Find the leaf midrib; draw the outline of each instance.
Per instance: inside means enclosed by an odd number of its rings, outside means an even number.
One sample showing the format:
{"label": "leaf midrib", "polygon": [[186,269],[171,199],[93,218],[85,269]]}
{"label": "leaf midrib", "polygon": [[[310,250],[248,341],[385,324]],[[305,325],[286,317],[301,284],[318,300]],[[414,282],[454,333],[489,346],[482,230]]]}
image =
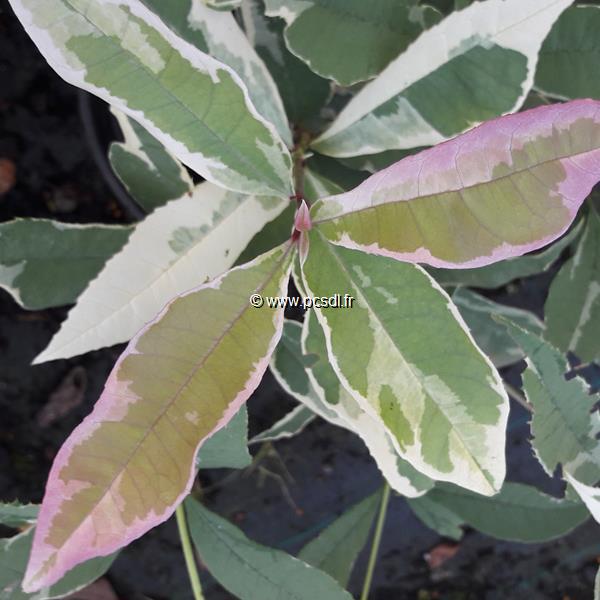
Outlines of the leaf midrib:
{"label": "leaf midrib", "polygon": [[[488,180],[465,186],[446,190],[439,192],[397,200],[388,201],[354,210],[330,217],[313,220],[313,226],[326,222],[335,221],[364,212],[378,209],[386,206],[405,203],[409,204],[421,200],[434,199],[447,194],[461,194],[466,190],[476,189],[480,187],[496,184],[495,183],[545,165],[552,163],[584,156],[593,152],[599,152],[600,146],[586,151],[568,155],[556,157],[536,163],[500,176],[494,177]],[[326,199],[322,199],[314,206],[326,206]],[[434,147],[438,148],[455,140],[449,140]],[[354,192],[357,188],[353,191],[338,195],[347,195]],[[595,115],[593,119],[595,125],[600,125],[595,120]],[[333,200],[337,196],[331,196],[328,200]],[[540,181],[545,187],[549,187],[546,184]],[[506,163],[498,163],[496,166]],[[596,113],[600,112],[599,108]]]}
{"label": "leaf midrib", "polygon": [[[126,470],[132,459],[137,453],[157,424],[173,406],[183,391],[189,385],[193,378],[227,335],[241,318],[244,313],[251,308],[249,303],[246,303],[227,325],[223,332],[213,343],[197,363],[195,363],[190,372],[172,398],[163,408],[131,451],[126,461],[122,463],[113,479],[107,484],[104,492],[88,511],[77,527],[73,528],[69,537],[75,534],[109,493],[118,477]],[[258,293],[264,290],[284,263],[293,246],[290,244],[272,270],[261,284],[252,293]],[[65,544],[55,549],[56,554]],[[102,423],[108,421],[96,421],[92,424]],[[140,402],[144,398],[136,397]],[[73,451],[78,446],[73,446]],[[207,439],[211,435],[202,438]],[[116,368],[121,363],[117,363]]]}

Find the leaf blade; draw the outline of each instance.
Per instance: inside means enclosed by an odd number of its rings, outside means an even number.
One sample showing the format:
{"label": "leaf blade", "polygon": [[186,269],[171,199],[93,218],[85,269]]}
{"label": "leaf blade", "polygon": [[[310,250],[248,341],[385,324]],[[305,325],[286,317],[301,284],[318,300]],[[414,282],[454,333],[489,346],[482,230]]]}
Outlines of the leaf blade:
{"label": "leaf blade", "polygon": [[572,223],[580,206],[600,177],[600,102],[584,100],[558,105],[545,106],[490,121],[446,143],[406,158],[371,177],[350,192],[324,199],[312,206],[313,223],[333,243],[406,261],[424,263],[435,267],[456,268],[479,267],[540,248],[560,236]]}
{"label": "leaf blade", "polygon": [[535,88],[557,98],[570,99],[589,97],[600,99],[600,87],[595,77],[590,77],[597,67],[597,57],[600,53],[600,48],[595,33],[600,25],[600,8],[594,5],[582,5],[569,7],[555,23],[541,48],[535,78]]}
{"label": "leaf blade", "polygon": [[125,245],[132,231],[131,227],[101,225],[84,225],[63,223],[44,219],[18,219],[0,224],[0,287],[8,291],[23,308],[37,310],[74,303],[86,286],[102,269],[105,263]]}
{"label": "leaf blade", "polygon": [[499,539],[529,543],[548,541],[564,535],[585,521],[588,517],[587,512],[581,504],[548,496],[531,486],[507,481],[498,495],[488,498],[448,485],[442,485],[429,492],[430,499],[451,510],[461,518],[464,523],[486,534]]}
{"label": "leaf blade", "polygon": [[10,527],[21,527],[24,525],[34,524],[36,522],[39,509],[39,506],[34,504],[26,504],[24,505],[17,502],[11,503],[0,503],[0,524]]}
{"label": "leaf blade", "polygon": [[246,537],[241,530],[205,508],[198,502],[190,498],[185,503],[192,539],[203,561],[208,567],[211,573],[226,589],[242,600],[257,600],[267,598],[285,597],[291,600],[312,600],[316,598],[324,600],[350,600],[351,596],[345,591],[328,575],[281,551],[259,545]]}
{"label": "leaf blade", "polygon": [[449,508],[431,498],[428,493],[418,498],[407,499],[408,505],[421,522],[441,536],[450,538],[456,540],[460,540],[463,535],[463,531],[461,527],[464,521]]}
{"label": "leaf blade", "polygon": [[508,259],[482,267],[471,269],[445,269],[427,268],[428,272],[441,284],[445,286],[468,286],[489,289],[499,288],[517,279],[533,276],[547,271],[556,261],[564,250],[574,243],[578,238],[582,230],[583,221],[579,221],[568,233],[546,248],[534,254],[529,254]]}
{"label": "leaf blade", "polygon": [[307,373],[311,384],[322,404],[327,406],[328,412],[335,415],[334,419],[329,418],[330,422],[342,426],[356,434],[361,438],[382,474],[394,491],[407,497],[419,497],[433,486],[433,481],[415,468],[398,454],[390,435],[382,421],[363,410],[359,403],[342,385],[335,371],[330,364],[327,351],[325,335],[313,311],[309,310],[306,314],[302,334],[302,351],[308,364]]}
{"label": "leaf blade", "polygon": [[372,0],[368,5],[360,0],[334,0],[326,3],[313,0],[290,2],[279,0],[266,0],[266,15],[280,17],[286,20],[285,39],[290,51],[307,64],[314,72],[343,86],[347,86],[372,78],[385,68],[390,61],[403,51],[423,31],[419,20],[424,10],[407,1]]}
{"label": "leaf blade", "polygon": [[579,377],[565,380],[565,374],[568,370],[568,364],[565,358],[558,350],[535,334],[525,330],[513,323],[506,321],[509,333],[523,349],[527,356],[527,368],[522,377],[525,394],[534,409],[531,424],[532,437],[531,442],[535,454],[545,471],[552,476],[559,465],[587,483],[595,483],[600,477],[600,444],[596,438],[596,433],[600,428],[600,414],[593,409],[597,399],[589,395],[585,385]]}
{"label": "leaf blade", "polygon": [[302,432],[317,416],[314,412],[304,405],[299,404],[273,425],[255,436],[249,442],[249,444],[259,443],[269,441],[275,441],[292,437]]}
{"label": "leaf blade", "polygon": [[[505,472],[503,447],[508,409],[508,399],[498,374],[491,363],[475,345],[463,320],[441,288],[416,266],[330,245],[315,232],[311,232],[309,252],[303,270],[306,287],[313,296],[329,296],[335,293],[349,293],[356,299],[351,310],[314,309],[326,336],[329,357],[338,377],[367,413],[384,422],[399,454],[421,472],[434,479],[449,481],[487,495],[492,494],[500,488]],[[436,352],[430,359],[424,345],[428,339],[437,339]],[[453,371],[471,373],[468,381],[452,376]],[[444,326],[444,336],[439,336],[440,326]]]}
{"label": "leaf blade", "polygon": [[430,479],[415,469],[398,455],[388,433],[380,422],[364,411],[357,402],[342,386],[336,374],[329,366],[324,336],[311,310],[305,313],[305,320],[302,326],[294,321],[286,321],[281,343],[274,354],[270,367],[273,374],[283,389],[306,407],[333,425],[343,428],[359,436],[376,463],[377,467],[393,489],[406,497],[415,497],[424,493],[434,484]]}
{"label": "leaf blade", "polygon": [[274,296],[284,295],[293,257],[292,245],[286,244],[175,299],[133,339],[116,364],[93,411],[74,431],[59,451],[52,467],[40,513],[24,588],[33,591],[56,581],[67,569],[89,558],[114,552],[170,516],[191,487],[195,473],[195,457],[201,444],[231,419],[258,385],[281,333],[283,318],[283,309],[254,309],[249,303],[250,294],[259,292]]}
{"label": "leaf blade", "polygon": [[[304,123],[319,113],[331,94],[330,82],[316,75],[310,68],[287,49],[283,35],[285,23],[281,19],[265,17],[263,0],[250,0],[241,4],[241,12],[247,36],[273,75],[291,122],[297,124]],[[298,90],[303,90],[299,95]]]}
{"label": "leaf blade", "polygon": [[218,431],[203,444],[196,458],[196,464],[199,469],[219,468],[238,469],[247,468],[253,460],[248,451],[248,418],[247,409],[244,404],[226,426]]}
{"label": "leaf blade", "polygon": [[574,477],[567,471],[565,471],[565,478],[575,490],[587,508],[594,519],[600,524],[600,488],[587,485],[583,483]]}
{"label": "leaf blade", "polygon": [[544,325],[533,313],[494,302],[466,288],[460,288],[452,294],[452,300],[459,309],[477,344],[492,361],[496,367],[500,368],[514,363],[521,359],[524,355],[519,345],[515,343],[503,325],[494,319],[495,315],[509,319],[525,328],[538,334],[543,333]]}

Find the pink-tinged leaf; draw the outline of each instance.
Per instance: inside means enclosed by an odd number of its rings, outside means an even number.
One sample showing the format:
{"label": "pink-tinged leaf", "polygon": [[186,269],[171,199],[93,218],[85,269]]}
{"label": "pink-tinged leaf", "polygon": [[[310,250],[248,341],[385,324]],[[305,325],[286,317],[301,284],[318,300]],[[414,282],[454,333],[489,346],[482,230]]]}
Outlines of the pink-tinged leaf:
{"label": "pink-tinged leaf", "polygon": [[196,453],[203,442],[227,424],[258,385],[281,334],[283,323],[283,309],[253,308],[248,299],[256,293],[272,296],[284,295],[294,253],[292,245],[287,243],[175,299],[132,340],[116,364],[93,411],[74,431],[60,450],[52,467],[37,525],[33,547],[23,587],[28,593],[52,584],[73,566],[91,558],[109,554],[129,543],[169,517],[189,490],[194,478]]}
{"label": "pink-tinged leaf", "polygon": [[296,213],[295,220],[295,229],[301,232],[310,230],[312,225],[309,210],[306,203],[303,199]]}
{"label": "pink-tinged leaf", "polygon": [[560,236],[572,222],[580,206],[600,177],[600,101],[579,100],[568,103],[546,106],[489,121],[470,131],[440,145],[404,159],[371,177],[352,191],[323,199],[315,204],[311,212],[313,223],[332,243],[409,262],[425,263],[436,267],[453,268],[482,266],[540,248]]}

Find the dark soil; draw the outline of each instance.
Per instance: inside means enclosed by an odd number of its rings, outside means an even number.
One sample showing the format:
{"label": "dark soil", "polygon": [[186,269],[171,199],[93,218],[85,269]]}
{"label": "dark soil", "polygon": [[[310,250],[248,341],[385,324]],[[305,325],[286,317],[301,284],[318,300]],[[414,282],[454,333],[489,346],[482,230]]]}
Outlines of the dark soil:
{"label": "dark soil", "polygon": [[[74,222],[126,222],[125,214],[102,177],[83,136],[76,90],[61,81],[46,64],[13,15],[5,0],[0,1],[0,159],[8,159],[16,165],[16,185],[0,199],[0,221],[18,217],[47,217]],[[423,556],[443,541],[415,518],[402,498],[394,498],[391,504],[371,600],[434,599],[590,600],[600,546],[600,528],[590,521],[565,538],[548,544],[526,545],[501,542],[468,530],[455,557],[431,572]],[[90,411],[121,348],[116,347],[34,367],[29,366],[31,359],[46,345],[66,313],[66,309],[26,312],[0,289],[0,499],[39,502],[53,457],[73,427]],[[250,474],[206,470],[201,476],[208,506],[237,523],[252,539],[293,553],[349,506],[375,490],[381,483],[381,476],[358,438],[321,421],[314,423],[299,438],[278,442],[273,453]],[[123,551],[108,574],[122,600],[146,597],[156,599],[191,599],[174,524],[170,522],[155,529]],[[547,478],[530,454],[525,412],[516,405],[511,416],[508,450],[510,480],[537,484],[547,491],[560,493],[560,484]],[[84,401],[64,417],[43,428],[35,419],[66,375],[78,365],[88,374]],[[251,433],[264,429],[294,405],[268,374],[249,403]],[[549,281],[545,276],[501,292],[502,300],[540,310]],[[232,598],[204,572],[203,576],[207,600]],[[366,557],[361,556],[350,587],[354,594],[359,593]]]}

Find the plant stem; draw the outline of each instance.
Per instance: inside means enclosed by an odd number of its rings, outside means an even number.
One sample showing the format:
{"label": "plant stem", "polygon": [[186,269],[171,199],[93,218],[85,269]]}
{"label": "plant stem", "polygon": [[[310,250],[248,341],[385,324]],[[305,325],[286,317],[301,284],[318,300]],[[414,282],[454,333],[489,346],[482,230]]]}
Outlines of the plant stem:
{"label": "plant stem", "polygon": [[299,137],[296,147],[292,153],[294,189],[296,200],[299,206],[304,197],[304,156],[310,142],[310,134],[307,132],[302,132]]}
{"label": "plant stem", "polygon": [[204,600],[199,576],[187,525],[184,507],[181,503],[176,510],[176,519],[183,552],[193,594],[195,600]]}
{"label": "plant stem", "polygon": [[367,600],[370,590],[371,584],[380,544],[390,496],[390,489],[389,484],[385,480],[382,496],[379,513],[373,538],[370,555],[360,600]]}

